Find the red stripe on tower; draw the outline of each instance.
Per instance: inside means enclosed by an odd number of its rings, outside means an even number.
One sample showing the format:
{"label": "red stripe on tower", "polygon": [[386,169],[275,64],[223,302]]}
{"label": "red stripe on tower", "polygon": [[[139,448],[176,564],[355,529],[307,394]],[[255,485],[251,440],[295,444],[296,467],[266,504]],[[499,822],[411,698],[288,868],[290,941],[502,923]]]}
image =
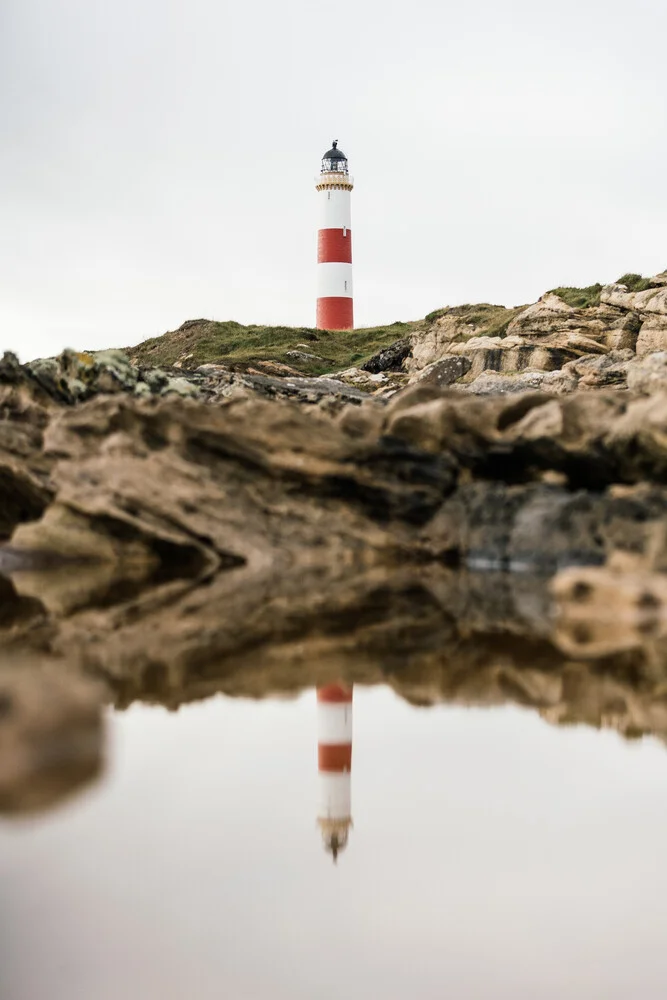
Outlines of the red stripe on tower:
{"label": "red stripe on tower", "polygon": [[337,229],[321,229],[318,233],[318,263],[352,263],[351,240],[351,232]]}
{"label": "red stripe on tower", "polygon": [[318,775],[319,791],[318,822],[326,850],[332,854],[334,861],[346,845],[352,821],[351,814],[352,719],[353,689],[342,684],[333,684],[317,689],[318,723]]}
{"label": "red stripe on tower", "polygon": [[339,330],[353,329],[352,251],[351,246],[351,194],[353,183],[348,171],[348,161],[334,139],[331,149],[324,154],[320,174],[315,185],[318,192],[320,221],[318,236],[318,284],[316,325],[318,329]]}

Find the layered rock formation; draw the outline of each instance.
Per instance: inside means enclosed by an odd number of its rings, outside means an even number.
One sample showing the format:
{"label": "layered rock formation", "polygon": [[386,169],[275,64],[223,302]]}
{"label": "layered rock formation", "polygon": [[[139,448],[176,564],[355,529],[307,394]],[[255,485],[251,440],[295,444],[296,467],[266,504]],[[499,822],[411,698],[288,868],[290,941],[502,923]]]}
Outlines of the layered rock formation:
{"label": "layered rock formation", "polygon": [[[584,290],[588,295],[572,295],[575,289],[563,289],[546,293],[537,303],[520,309],[480,306],[472,324],[469,306],[440,310],[426,326],[415,330],[411,337],[411,352],[400,361],[407,383],[425,377],[430,367],[449,359],[466,359],[466,370],[451,381],[471,392],[486,394],[532,390],[538,388],[558,394],[571,391],[578,386],[589,388],[626,385],[640,358],[667,350],[667,274],[663,273],[649,279],[628,282],[641,285],[642,291],[633,291],[624,283]],[[496,330],[489,329],[489,312],[492,308]]]}
{"label": "layered rock formation", "polygon": [[[667,352],[637,352],[658,330],[666,287],[660,276],[641,291],[615,285],[595,292],[599,302],[573,306],[553,293],[526,310],[480,312],[488,332],[481,338],[467,310],[463,338],[461,312],[442,310],[411,339],[367,363],[362,386],[350,372],[316,379],[280,369],[238,372],[217,363],[182,371],[134,365],[120,352],[63,356],[22,366],[8,354],[0,364],[0,608],[0,744],[0,810],[38,809],[91,778],[101,767],[102,705],[142,699],[174,706],[221,691],[252,696],[297,690],[335,678],[392,685],[413,702],[531,705],[551,721],[611,725],[630,736],[651,733],[667,738],[664,692],[667,679],[667,529]],[[505,380],[512,392],[490,387],[493,379]]]}

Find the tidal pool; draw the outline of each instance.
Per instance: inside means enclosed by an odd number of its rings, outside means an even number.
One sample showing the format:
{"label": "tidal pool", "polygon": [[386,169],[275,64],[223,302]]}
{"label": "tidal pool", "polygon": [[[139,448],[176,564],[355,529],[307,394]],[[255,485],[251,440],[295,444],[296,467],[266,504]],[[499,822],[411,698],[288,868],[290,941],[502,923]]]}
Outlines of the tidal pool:
{"label": "tidal pool", "polygon": [[316,698],[313,690],[292,701],[214,698],[170,711],[137,705],[109,716],[109,766],[106,780],[57,811],[29,820],[0,823],[0,995],[3,1000],[214,1000],[389,998],[592,998],[663,997],[667,970],[664,929],[667,924],[667,748],[655,738],[629,743],[614,732],[585,727],[557,728],[525,709],[414,708],[386,688],[355,688],[352,784],[353,830],[335,865],[324,848],[317,822]]}

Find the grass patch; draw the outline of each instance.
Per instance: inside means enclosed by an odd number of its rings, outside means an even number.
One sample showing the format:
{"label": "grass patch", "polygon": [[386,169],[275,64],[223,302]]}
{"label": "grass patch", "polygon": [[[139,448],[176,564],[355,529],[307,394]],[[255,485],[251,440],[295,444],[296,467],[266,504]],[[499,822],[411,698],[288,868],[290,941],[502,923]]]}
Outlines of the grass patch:
{"label": "grass patch", "polygon": [[[427,314],[425,322],[430,323],[446,316],[450,317],[461,326],[461,341],[473,336],[504,337],[511,322],[525,307],[521,306],[513,308],[487,303],[467,304],[439,309]],[[466,330],[465,327],[475,328]]]}
{"label": "grass patch", "polygon": [[555,294],[567,304],[574,308],[584,308],[596,306],[600,305],[600,294],[603,286],[598,283],[590,286],[581,288],[573,287],[561,287],[550,290],[549,294]]}
{"label": "grass patch", "polygon": [[[386,325],[349,331],[331,331],[292,327],[244,325],[234,321],[217,322],[200,319],[186,322],[177,330],[152,338],[125,350],[135,363],[148,366],[172,366],[178,362],[181,367],[192,370],[205,363],[220,363],[233,369],[244,370],[264,360],[281,362],[309,375],[327,374],[353,366],[360,367],[376,353],[417,330],[424,329],[424,322],[396,322]],[[504,336],[511,321],[524,307],[509,309],[503,306],[482,303],[440,309],[430,313],[430,317],[450,316],[459,329],[455,341],[464,342],[474,336]],[[288,356],[293,351],[316,356],[312,358]]]}
{"label": "grass patch", "polygon": [[646,278],[639,274],[631,273],[627,273],[618,279],[616,283],[624,285],[632,292],[640,292],[646,290],[650,287],[650,279]]}
{"label": "grass patch", "polygon": [[[244,369],[261,360],[277,361],[290,365],[307,374],[318,375],[362,364],[378,351],[412,332],[416,324],[397,322],[390,325],[346,331],[329,331],[304,328],[257,326],[244,326],[234,321],[220,322],[199,320],[188,322],[178,329],[160,337],[152,338],[126,351],[139,365],[172,366],[179,360],[184,368],[191,369],[207,363],[217,363]],[[318,356],[321,360],[288,357],[290,350]]]}

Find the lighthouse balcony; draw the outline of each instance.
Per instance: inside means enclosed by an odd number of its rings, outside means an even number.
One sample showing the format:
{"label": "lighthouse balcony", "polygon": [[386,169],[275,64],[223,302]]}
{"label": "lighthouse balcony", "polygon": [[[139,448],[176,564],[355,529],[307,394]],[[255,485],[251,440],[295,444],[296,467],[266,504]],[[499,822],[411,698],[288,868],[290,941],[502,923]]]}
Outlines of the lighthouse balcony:
{"label": "lighthouse balcony", "polygon": [[341,171],[322,171],[315,179],[317,190],[336,189],[353,190],[353,177],[348,174]]}

